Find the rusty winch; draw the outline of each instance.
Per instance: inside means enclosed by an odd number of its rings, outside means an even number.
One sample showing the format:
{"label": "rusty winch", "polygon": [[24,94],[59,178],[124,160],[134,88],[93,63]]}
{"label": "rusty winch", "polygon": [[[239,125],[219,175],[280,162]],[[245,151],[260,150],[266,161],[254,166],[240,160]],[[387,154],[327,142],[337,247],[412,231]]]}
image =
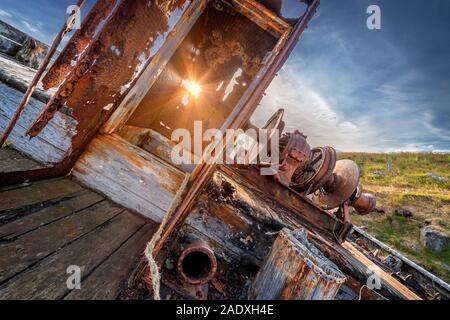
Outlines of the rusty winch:
{"label": "rusty winch", "polygon": [[[280,139],[280,166],[279,170],[275,176],[275,180],[281,184],[305,195],[311,195],[313,201],[323,209],[328,210],[339,208],[344,208],[343,212],[348,212],[348,206],[352,206],[358,214],[363,215],[368,214],[374,210],[376,205],[376,199],[374,195],[362,192],[362,187],[360,183],[360,172],[356,163],[351,160],[337,160],[336,152],[334,148],[328,146],[324,147],[311,148],[307,142],[307,137],[302,133],[297,130],[292,133],[284,133]],[[348,213],[344,213],[344,220],[348,218]]]}

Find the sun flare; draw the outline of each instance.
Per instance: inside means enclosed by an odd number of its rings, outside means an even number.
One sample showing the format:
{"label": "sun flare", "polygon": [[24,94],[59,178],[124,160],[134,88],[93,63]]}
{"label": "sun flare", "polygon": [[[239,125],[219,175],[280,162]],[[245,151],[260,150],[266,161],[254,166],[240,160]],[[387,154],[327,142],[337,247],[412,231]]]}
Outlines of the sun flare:
{"label": "sun flare", "polygon": [[183,83],[184,87],[186,88],[190,95],[191,95],[196,98],[197,98],[200,96],[202,89],[200,85],[194,81],[184,80]]}

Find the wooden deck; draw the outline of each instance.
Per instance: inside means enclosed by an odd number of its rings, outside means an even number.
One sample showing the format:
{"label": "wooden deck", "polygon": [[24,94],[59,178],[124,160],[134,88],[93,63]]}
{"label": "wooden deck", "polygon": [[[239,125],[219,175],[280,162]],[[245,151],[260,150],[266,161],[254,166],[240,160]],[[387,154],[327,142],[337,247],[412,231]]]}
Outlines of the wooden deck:
{"label": "wooden deck", "polygon": [[0,173],[14,172],[19,171],[24,171],[42,168],[45,166],[27,157],[14,149],[9,147],[5,147],[0,149]]}
{"label": "wooden deck", "polygon": [[[0,189],[0,299],[116,299],[126,284],[129,275],[143,251],[144,246],[155,230],[156,225],[114,204],[103,197],[81,186],[69,178],[62,178]],[[69,290],[66,283],[69,276],[66,269],[73,264],[81,268],[81,290]]]}

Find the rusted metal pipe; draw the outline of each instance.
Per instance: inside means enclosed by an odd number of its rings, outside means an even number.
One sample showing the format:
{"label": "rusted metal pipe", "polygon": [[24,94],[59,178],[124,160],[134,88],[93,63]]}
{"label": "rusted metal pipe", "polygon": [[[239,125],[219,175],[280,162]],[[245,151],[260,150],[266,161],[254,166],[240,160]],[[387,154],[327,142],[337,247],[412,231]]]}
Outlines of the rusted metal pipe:
{"label": "rusted metal pipe", "polygon": [[217,270],[217,260],[213,251],[207,243],[198,240],[187,246],[182,252],[178,259],[177,266],[178,273],[183,280],[187,283],[194,285],[206,284],[208,282],[213,279]]}
{"label": "rusted metal pipe", "polygon": [[81,26],[72,37],[71,40],[62,51],[55,61],[50,69],[42,80],[43,87],[46,91],[51,88],[58,87],[62,82],[64,78],[70,71],[73,68],[72,63],[78,60],[81,54],[87,47],[92,40],[98,26],[112,11],[117,0],[98,0],[83,21]]}
{"label": "rusted metal pipe", "polygon": [[[2,135],[0,139],[0,149],[6,141],[9,135],[16,124],[20,116],[28,103],[30,98],[35,90],[41,77],[45,71],[57,49],[67,32],[69,32],[72,28],[75,23],[75,19],[72,18],[67,20],[55,38],[44,60],[40,66],[33,79],[29,85],[25,94]],[[86,0],[78,0],[77,5],[80,8]]]}
{"label": "rusted metal pipe", "polygon": [[351,201],[351,204],[356,211],[359,215],[366,215],[370,213],[375,209],[376,205],[376,197],[373,195],[369,193],[363,193],[361,187],[358,187],[358,188],[355,195]]}

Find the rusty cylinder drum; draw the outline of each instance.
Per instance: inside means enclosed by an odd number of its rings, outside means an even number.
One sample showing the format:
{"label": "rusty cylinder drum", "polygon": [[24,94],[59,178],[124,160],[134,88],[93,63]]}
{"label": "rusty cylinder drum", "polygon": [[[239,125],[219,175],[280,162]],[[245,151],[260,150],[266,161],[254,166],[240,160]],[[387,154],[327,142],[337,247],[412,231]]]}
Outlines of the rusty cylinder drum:
{"label": "rusty cylinder drum", "polygon": [[195,241],[184,249],[180,255],[177,264],[177,270],[179,275],[184,282],[194,285],[206,284],[208,282],[214,277],[217,270],[217,260],[213,251],[208,244],[202,241]]}
{"label": "rusty cylinder drum", "polygon": [[353,200],[351,204],[359,215],[366,215],[370,213],[375,209],[376,205],[376,197],[373,195],[369,193],[361,193],[360,195]]}
{"label": "rusty cylinder drum", "polygon": [[285,227],[279,234],[259,271],[254,280],[249,290],[249,299],[256,300],[333,300],[342,285],[346,280],[345,274],[341,272],[335,264],[327,258],[324,255],[316,246],[309,241],[306,229],[299,229],[292,231]]}

